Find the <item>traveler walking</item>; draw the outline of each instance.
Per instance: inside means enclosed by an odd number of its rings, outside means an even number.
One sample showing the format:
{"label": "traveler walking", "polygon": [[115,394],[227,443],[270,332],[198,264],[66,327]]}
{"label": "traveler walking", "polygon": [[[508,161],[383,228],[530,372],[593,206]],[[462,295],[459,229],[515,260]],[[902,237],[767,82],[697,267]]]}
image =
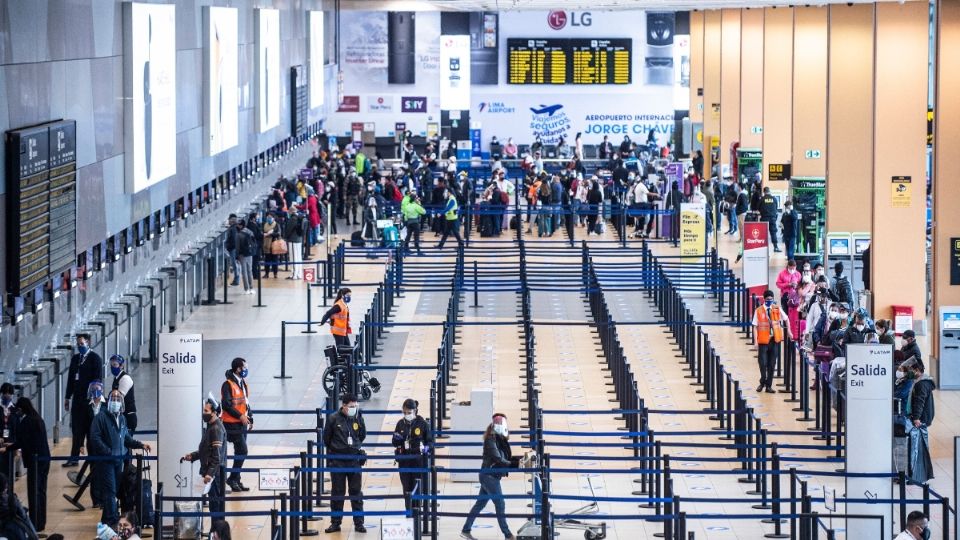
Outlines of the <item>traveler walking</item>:
{"label": "traveler walking", "polygon": [[[506,540],[514,540],[515,538],[508,525],[505,514],[505,503],[501,486],[501,479],[506,476],[508,472],[479,472],[480,489],[477,501],[471,509],[466,521],[461,530],[460,537],[466,540],[476,540],[471,532],[475,519],[486,506],[489,501],[493,501],[499,527]],[[509,433],[506,416],[500,413],[495,413],[483,436],[483,456],[481,468],[485,471],[498,468],[517,468],[519,460],[513,457],[509,441]]]}
{"label": "traveler walking", "polygon": [[90,457],[113,458],[94,462],[92,478],[98,484],[102,507],[101,522],[112,527],[118,522],[117,497],[121,479],[124,460],[132,447],[150,451],[150,445],[132,438],[123,415],[123,397],[119,390],[115,390],[110,393],[106,408],[101,408],[91,426],[90,433]]}

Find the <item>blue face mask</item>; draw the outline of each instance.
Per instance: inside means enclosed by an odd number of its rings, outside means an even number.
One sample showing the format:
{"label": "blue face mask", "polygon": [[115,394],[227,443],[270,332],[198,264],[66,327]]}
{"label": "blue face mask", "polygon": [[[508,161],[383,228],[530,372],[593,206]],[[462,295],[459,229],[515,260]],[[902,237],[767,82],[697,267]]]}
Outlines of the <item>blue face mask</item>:
{"label": "blue face mask", "polygon": [[245,378],[248,376],[249,372],[247,368],[243,368],[240,372],[239,374],[241,378]]}
{"label": "blue face mask", "polygon": [[79,345],[78,348],[78,352],[82,355],[86,355],[89,350],[89,348],[85,345]]}
{"label": "blue face mask", "polygon": [[351,296],[347,295],[348,296],[344,296],[343,299],[345,303],[350,303],[351,299]]}
{"label": "blue face mask", "polygon": [[121,373],[122,369],[121,367],[117,366],[111,366],[111,372],[115,377],[119,375]]}
{"label": "blue face mask", "polygon": [[773,299],[765,299],[765,301],[764,302],[766,307],[770,307],[774,302]]}
{"label": "blue face mask", "polygon": [[273,218],[267,218],[266,221],[269,224],[273,224],[274,222]]}
{"label": "blue face mask", "polygon": [[12,401],[12,396],[8,396],[4,395],[5,396],[0,397],[0,405],[7,407],[11,405]]}

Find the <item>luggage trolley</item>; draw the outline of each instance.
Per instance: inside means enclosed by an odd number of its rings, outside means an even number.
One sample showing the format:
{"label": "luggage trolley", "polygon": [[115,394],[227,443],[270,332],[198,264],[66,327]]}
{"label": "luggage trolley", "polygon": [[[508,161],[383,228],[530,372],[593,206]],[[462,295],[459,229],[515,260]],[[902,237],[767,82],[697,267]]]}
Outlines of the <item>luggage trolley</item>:
{"label": "luggage trolley", "polygon": [[[539,471],[539,461],[535,452],[527,452],[520,460],[519,468],[530,469],[528,476],[532,487],[531,491],[533,498],[533,513],[535,517],[527,521],[519,530],[517,534],[517,540],[548,540],[542,538],[539,516],[541,511],[542,480]],[[562,529],[583,531],[584,539],[589,540],[601,540],[606,538],[606,522],[590,523],[571,518],[553,520],[553,529]],[[589,516],[597,514],[599,510],[598,504],[595,500],[590,503],[570,511],[563,512],[564,515],[583,516]],[[591,496],[595,498],[595,494],[591,479],[586,477]]]}
{"label": "luggage trolley", "polygon": [[[329,363],[322,376],[323,386],[328,396],[336,397],[352,391],[349,387],[348,369],[347,360],[354,355],[355,347],[339,347],[333,345],[326,347],[324,353]],[[359,369],[357,374],[358,396],[363,401],[369,400],[373,394],[379,392],[381,388],[380,382],[365,369]]]}

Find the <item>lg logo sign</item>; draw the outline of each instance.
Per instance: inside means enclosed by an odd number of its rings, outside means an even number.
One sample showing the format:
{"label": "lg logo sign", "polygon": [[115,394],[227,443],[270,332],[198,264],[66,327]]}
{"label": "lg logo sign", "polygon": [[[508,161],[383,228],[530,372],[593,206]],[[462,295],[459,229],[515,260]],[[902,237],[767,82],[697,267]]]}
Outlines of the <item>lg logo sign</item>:
{"label": "lg logo sign", "polygon": [[567,12],[560,10],[555,10],[548,13],[547,21],[549,26],[554,30],[560,30],[566,27],[568,20],[571,27],[588,27],[592,25],[592,17],[590,12]]}

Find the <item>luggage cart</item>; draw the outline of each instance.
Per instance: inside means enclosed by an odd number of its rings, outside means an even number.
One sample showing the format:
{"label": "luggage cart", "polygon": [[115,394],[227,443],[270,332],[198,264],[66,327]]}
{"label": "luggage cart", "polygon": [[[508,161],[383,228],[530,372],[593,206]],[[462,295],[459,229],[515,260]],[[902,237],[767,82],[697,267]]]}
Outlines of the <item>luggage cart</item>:
{"label": "luggage cart", "polygon": [[[595,523],[585,522],[575,518],[554,519],[552,530],[561,529],[583,531],[585,540],[601,540],[606,538],[606,522]],[[528,476],[532,487],[531,491],[533,498],[533,512],[534,516],[539,516],[541,511],[542,480],[540,476],[538,458],[535,452],[527,452],[520,461],[520,468],[529,469]],[[517,533],[517,540],[549,540],[542,538],[540,518],[535,517],[524,524]],[[598,504],[595,500],[590,503],[569,511],[562,512],[563,515],[572,516],[589,516],[597,514],[599,510]],[[591,497],[595,497],[595,493],[591,479],[587,476],[587,481]]]}

